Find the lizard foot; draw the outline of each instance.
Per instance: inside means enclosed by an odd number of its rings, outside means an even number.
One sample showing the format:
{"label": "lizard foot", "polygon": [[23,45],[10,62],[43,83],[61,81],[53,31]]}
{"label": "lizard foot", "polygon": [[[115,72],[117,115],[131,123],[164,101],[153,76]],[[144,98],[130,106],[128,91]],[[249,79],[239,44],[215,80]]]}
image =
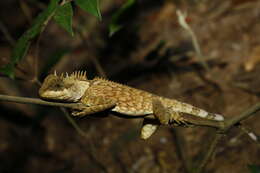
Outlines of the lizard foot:
{"label": "lizard foot", "polygon": [[186,121],[182,116],[180,112],[173,111],[173,110],[169,108],[168,110],[170,115],[169,123],[172,124],[179,126],[188,126],[187,122]]}
{"label": "lizard foot", "polygon": [[149,139],[147,138],[151,137],[152,133],[153,135],[158,128],[159,126],[158,120],[154,119],[152,119],[144,118],[144,119],[141,131],[141,137],[140,135],[141,139],[147,140],[145,139]]}
{"label": "lizard foot", "polygon": [[173,124],[177,126],[186,126],[188,125],[183,117],[182,117],[180,112],[173,111],[171,108],[165,108],[159,99],[154,99],[153,102],[153,112],[155,117],[159,120],[161,124],[166,125]]}
{"label": "lizard foot", "polygon": [[86,115],[84,112],[85,111],[74,111],[71,113],[73,117],[74,116],[82,117]]}

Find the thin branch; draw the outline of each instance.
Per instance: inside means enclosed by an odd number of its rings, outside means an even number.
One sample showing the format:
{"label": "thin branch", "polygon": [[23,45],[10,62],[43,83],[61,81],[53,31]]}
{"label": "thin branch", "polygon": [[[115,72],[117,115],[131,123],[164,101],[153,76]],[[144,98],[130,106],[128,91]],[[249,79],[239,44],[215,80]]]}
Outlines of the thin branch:
{"label": "thin branch", "polygon": [[[256,112],[260,110],[260,103],[257,103],[257,104],[253,106],[238,116],[235,117],[228,120],[228,119],[224,121],[215,121],[209,120],[194,116],[184,114],[183,117],[190,123],[197,126],[205,126],[217,129],[223,132],[224,133],[228,131],[232,126],[234,126],[243,120],[251,116]],[[1,95],[0,93],[0,101],[5,101],[21,103],[26,104],[35,104],[49,106],[63,107],[75,109],[79,108],[83,106],[81,103],[68,103],[52,102],[46,101],[36,98],[21,97],[15,96]]]}
{"label": "thin branch", "polygon": [[4,36],[11,46],[14,46],[15,42],[15,41],[11,35],[6,27],[0,19],[0,30],[3,34]]}
{"label": "thin branch", "polygon": [[[89,57],[91,62],[92,62],[96,69],[99,75],[100,76],[104,78],[108,78],[107,77],[106,73],[101,64],[99,61],[99,60],[96,56],[96,58],[92,56]],[[89,40],[88,42],[84,35],[80,29],[77,30],[79,31],[77,31],[80,38],[83,44],[84,45],[89,47],[90,45]]]}
{"label": "thin branch", "polygon": [[186,18],[187,14],[185,13],[183,13],[179,10],[177,10],[176,13],[178,17],[178,21],[180,25],[181,26],[188,32],[190,36],[195,50],[203,67],[208,71],[209,69],[208,65],[205,60],[203,55],[202,54],[201,49],[196,36],[193,31],[188,24],[187,25]]}
{"label": "thin branch", "polygon": [[201,173],[209,161],[210,161],[213,154],[215,150],[219,140],[221,139],[224,134],[220,133],[217,133],[214,138],[211,142],[209,146],[209,148],[206,153],[204,157],[199,166],[195,172],[197,173]]}
{"label": "thin branch", "polygon": [[42,35],[43,31],[45,30],[42,30],[42,32],[40,32],[38,37],[36,41],[36,45],[34,55],[33,74],[34,72],[32,82],[34,82],[38,85],[40,83],[38,77],[39,70],[38,67],[39,69],[38,62],[39,64],[40,52],[39,54],[40,50],[39,48],[41,37],[42,39]]}
{"label": "thin branch", "polygon": [[66,4],[67,3],[69,3],[73,1],[74,0],[63,0],[60,4],[60,6],[62,6]]}
{"label": "thin branch", "polygon": [[190,159],[186,156],[188,156],[187,153],[186,143],[184,139],[184,136],[182,135],[180,130],[176,128],[171,128],[171,132],[173,136],[175,142],[176,152],[177,150],[177,155],[182,162],[183,163],[184,171],[185,173],[189,173],[190,171],[190,167],[191,169],[190,164],[191,166],[190,162]]}
{"label": "thin branch", "polygon": [[210,160],[211,157],[218,142],[221,138],[230,128],[235,126],[235,125],[240,123],[243,120],[250,117],[251,116],[255,113],[260,110],[260,103],[258,103],[248,109],[244,112],[237,116],[236,116],[233,118],[225,121],[224,126],[223,126],[218,129],[222,132],[216,134],[214,139],[211,143],[209,148],[206,153],[206,154],[199,165],[197,170],[196,173],[201,173]]}
{"label": "thin branch", "polygon": [[260,110],[260,103],[258,103],[248,109],[242,113],[240,115],[236,116],[228,121],[225,122],[225,127],[222,129],[225,131],[229,130],[230,127],[231,129],[231,127],[245,119],[249,118],[250,116],[255,115],[253,114]]}
{"label": "thin branch", "polygon": [[238,127],[243,133],[247,135],[250,139],[251,140],[255,143],[256,143],[259,148],[260,146],[260,145],[259,141],[258,136],[254,135],[256,134],[252,132],[252,130],[247,127],[246,127],[240,123],[239,123]]}
{"label": "thin branch", "polygon": [[74,108],[74,109],[79,107],[83,104],[77,103],[63,103],[51,102],[45,101],[37,98],[33,98],[21,97],[13,96],[1,95],[0,93],[0,101],[4,101],[20,103],[25,104],[35,104],[49,106],[63,107],[70,108]]}
{"label": "thin branch", "polygon": [[79,134],[85,138],[87,137],[85,132],[79,127],[75,121],[69,114],[67,110],[63,107],[60,108],[65,115],[65,116],[70,123],[75,129]]}

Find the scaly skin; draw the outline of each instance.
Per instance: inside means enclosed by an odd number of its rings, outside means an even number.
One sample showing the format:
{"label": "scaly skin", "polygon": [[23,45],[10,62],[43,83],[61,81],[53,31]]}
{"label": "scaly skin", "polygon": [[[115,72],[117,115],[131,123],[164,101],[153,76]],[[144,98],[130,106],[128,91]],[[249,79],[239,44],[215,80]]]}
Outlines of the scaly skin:
{"label": "scaly skin", "polygon": [[[83,116],[108,109],[114,112],[130,116],[141,116],[145,117],[141,133],[141,137],[145,139],[149,138],[156,130],[160,124],[167,125],[173,123],[181,125],[186,125],[186,120],[181,115],[184,113],[212,120],[221,121],[224,119],[221,115],[210,113],[202,109],[200,109],[189,104],[183,103],[173,99],[164,98],[148,92],[110,81],[100,78],[95,78],[92,80],[88,80],[85,72],[75,72],[70,75],[66,74],[66,76],[63,75],[59,76],[55,73],[46,77],[39,91],[39,96],[43,99],[66,102],[78,102],[83,104],[84,106],[73,111],[72,115],[77,116]],[[158,121],[150,120],[154,119]]]}
{"label": "scaly skin", "polygon": [[153,107],[152,100],[156,99],[160,100],[164,107],[168,107],[177,112],[185,113],[205,118],[214,120],[218,120],[219,117],[215,114],[209,113],[204,110],[198,108],[188,104],[180,102],[176,100],[162,97],[156,95],[142,90],[137,89],[124,85],[103,79],[99,78],[96,78],[91,81],[90,86],[86,91],[82,100],[84,104],[84,98],[90,96],[102,97],[110,99],[116,101],[116,106],[111,110],[119,113],[127,115],[136,116],[142,116],[154,113],[153,112]]}

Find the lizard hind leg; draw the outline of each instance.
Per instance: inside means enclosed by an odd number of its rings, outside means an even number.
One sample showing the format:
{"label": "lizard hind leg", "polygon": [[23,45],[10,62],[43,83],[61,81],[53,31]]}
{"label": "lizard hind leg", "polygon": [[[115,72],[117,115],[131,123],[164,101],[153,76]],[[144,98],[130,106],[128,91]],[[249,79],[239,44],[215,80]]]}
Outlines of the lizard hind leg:
{"label": "lizard hind leg", "polygon": [[141,137],[140,135],[141,139],[147,140],[145,139],[147,139],[153,135],[155,133],[159,126],[159,124],[158,120],[154,119],[144,118],[141,131]]}
{"label": "lizard hind leg", "polygon": [[186,123],[184,119],[181,115],[181,113],[175,111],[170,108],[165,108],[162,103],[159,99],[153,99],[152,105],[153,107],[153,113],[155,117],[159,120],[161,124],[166,125],[172,124],[181,125],[186,125]]}

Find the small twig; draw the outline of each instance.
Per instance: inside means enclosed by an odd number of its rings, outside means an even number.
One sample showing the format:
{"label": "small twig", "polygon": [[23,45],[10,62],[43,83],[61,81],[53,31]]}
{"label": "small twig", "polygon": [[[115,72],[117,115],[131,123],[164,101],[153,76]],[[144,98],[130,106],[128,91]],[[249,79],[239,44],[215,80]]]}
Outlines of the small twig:
{"label": "small twig", "polygon": [[[100,76],[104,78],[107,78],[106,72],[105,71],[101,65],[97,57],[96,58],[91,56],[90,57],[89,56],[90,60],[94,65],[99,75]],[[81,30],[78,29],[78,33],[80,37],[81,40],[85,46],[89,46],[90,45],[89,43],[84,36]]]}
{"label": "small twig", "polygon": [[251,132],[253,131],[247,127],[246,127],[240,123],[239,122],[238,128],[245,134],[255,143],[259,146],[257,147],[260,147],[259,139],[258,138],[255,134],[256,133]]}
{"label": "small twig", "polygon": [[200,61],[202,65],[205,69],[205,70],[209,71],[209,69],[208,65],[205,60],[202,54],[201,49],[196,36],[193,31],[188,24],[187,25],[186,18],[187,14],[185,13],[183,13],[179,10],[177,10],[176,13],[178,17],[178,21],[180,25],[181,26],[188,32],[192,40],[193,45],[198,57],[200,58]]}
{"label": "small twig", "polygon": [[69,3],[73,1],[74,0],[63,0],[60,4],[60,6],[62,6],[66,4],[67,3]]}
{"label": "small twig", "polygon": [[224,134],[220,133],[217,133],[212,141],[209,146],[209,148],[206,153],[204,157],[199,166],[195,172],[197,173],[201,173],[207,164],[210,160],[215,150],[219,140],[221,139]]}
{"label": "small twig", "polygon": [[36,46],[34,54],[34,62],[33,71],[34,73],[32,81],[36,83],[37,84],[39,84],[40,83],[38,77],[38,70],[39,54],[39,50],[40,52],[39,46],[43,31],[40,33],[39,34],[39,35],[36,41]]}
{"label": "small twig", "polygon": [[69,114],[67,110],[63,107],[60,108],[65,115],[66,118],[75,129],[79,134],[85,138],[87,137],[84,131],[79,127],[75,121]]}
{"label": "small twig", "polygon": [[245,119],[249,118],[251,116],[255,113],[260,110],[260,103],[258,103],[248,109],[242,113],[240,115],[236,116],[228,121],[225,122],[225,126],[222,130],[226,131],[230,129],[228,128],[230,128],[236,124],[244,120]]}
{"label": "small twig", "polygon": [[15,41],[11,35],[6,27],[2,22],[0,19],[0,29],[2,32],[4,36],[11,46],[14,46],[15,45]]}
{"label": "small twig", "polygon": [[190,171],[190,160],[191,159],[187,158],[187,154],[186,145],[183,135],[181,135],[181,131],[180,130],[175,128],[171,128],[171,131],[175,142],[177,153],[178,156],[181,161],[182,161],[185,173],[189,173]]}
{"label": "small twig", "polygon": [[22,11],[25,17],[30,24],[31,24],[33,19],[32,18],[32,12],[30,10],[28,5],[26,1],[19,1],[20,8]]}
{"label": "small twig", "polygon": [[235,125],[240,123],[243,120],[250,117],[251,116],[255,113],[260,110],[260,103],[258,103],[256,104],[239,115],[234,117],[234,118],[227,120],[224,122],[224,126],[217,128],[221,131],[221,135],[220,133],[217,133],[214,139],[211,143],[209,148],[210,149],[206,151],[206,154],[199,165],[197,170],[196,173],[201,173],[207,164],[209,162],[212,155],[216,146],[218,141],[220,140],[223,135],[223,134],[227,133],[227,132],[230,128],[235,126]]}

